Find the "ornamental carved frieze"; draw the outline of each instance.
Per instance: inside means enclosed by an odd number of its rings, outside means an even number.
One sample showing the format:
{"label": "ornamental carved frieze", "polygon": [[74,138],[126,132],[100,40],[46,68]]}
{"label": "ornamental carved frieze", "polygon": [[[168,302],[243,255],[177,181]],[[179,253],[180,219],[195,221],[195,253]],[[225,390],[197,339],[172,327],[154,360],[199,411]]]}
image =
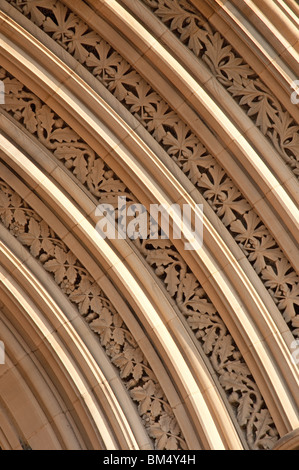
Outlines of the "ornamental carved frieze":
{"label": "ornamental carved frieze", "polygon": [[[268,227],[243,195],[240,189],[192,131],[169,105],[123,57],[74,13],[60,1],[44,0],[8,0],[18,9],[66,50],[104,85],[132,114],[156,140],[200,192],[240,247],[267,289],[295,337],[299,336],[299,277],[279,245],[279,241],[274,239]],[[250,68],[233,50],[218,33],[213,31],[204,18],[185,0],[144,0],[147,4],[195,52],[205,57],[205,62],[212,64],[217,55],[223,58],[218,60],[217,76],[222,84],[229,83],[231,88],[251,80],[246,93],[243,95],[244,105],[249,106],[248,114],[256,119],[256,125],[263,128],[277,137],[276,142],[285,142],[283,153],[295,162],[298,148],[298,130],[284,111],[280,113],[281,106],[254,74]],[[82,169],[74,168],[75,173],[85,171],[87,158],[75,160],[84,164]],[[284,124],[280,127],[286,130],[284,136],[280,135],[278,120]],[[30,112],[30,105],[27,104],[22,112]],[[27,119],[27,127],[36,124]],[[273,120],[272,133],[268,125]],[[68,165],[72,165],[74,158],[70,158]],[[259,87],[260,93],[254,94]],[[291,155],[292,148],[295,152]]]}
{"label": "ornamental carved frieze", "polygon": [[120,315],[88,271],[52,229],[4,180],[0,178],[0,221],[22,244],[28,248],[32,256],[39,261],[47,272],[51,274],[61,290],[76,307],[81,315],[98,338],[107,355],[119,372],[120,377],[136,405],[149,435],[153,439],[156,449],[186,449],[186,444],[176,419],[165,395],[157,379],[143,353]]}
{"label": "ornamental carved frieze", "polygon": [[164,23],[197,58],[204,62],[210,71],[236,101],[271,143],[287,165],[291,168],[295,175],[299,179],[299,127],[287,110],[283,107],[277,98],[259,77],[249,64],[241,57],[231,45],[188,0],[140,0]]}
{"label": "ornamental carved frieze", "polygon": [[[135,402],[146,427],[157,448],[184,448],[185,442],[168,402],[147,361],[119,314],[89,274],[87,268],[79,263],[75,256],[46,223],[2,180],[0,190],[0,219],[7,229],[22,243],[53,277],[63,292],[78,308],[81,315],[97,335],[108,356],[119,371],[121,377]],[[203,354],[207,357],[227,398],[227,403],[251,449],[271,448],[278,438],[277,430],[255,381],[229,331],[204,290],[170,240],[137,240],[132,242],[142,255],[164,286],[166,292],[175,302]],[[21,83],[4,69],[0,69],[0,79],[5,82],[6,96],[5,111],[35,139],[39,142],[77,178],[78,184],[83,185],[99,201],[115,203],[118,195],[125,196],[129,202],[136,201],[134,195],[93,150],[51,109]],[[215,171],[213,158],[204,152],[201,144],[197,142],[197,149],[211,175]],[[256,236],[264,238],[264,227],[261,222],[253,224],[252,228],[259,231]],[[234,209],[233,205],[231,211],[222,211],[231,223],[243,222],[242,218],[231,220]],[[237,228],[241,237],[247,238],[245,226]],[[188,155],[179,151],[184,165],[188,163]],[[226,182],[225,190],[229,191],[231,183],[220,173]],[[207,183],[208,197],[215,203]],[[241,202],[247,210],[247,202]],[[190,139],[196,138],[190,134]]]}

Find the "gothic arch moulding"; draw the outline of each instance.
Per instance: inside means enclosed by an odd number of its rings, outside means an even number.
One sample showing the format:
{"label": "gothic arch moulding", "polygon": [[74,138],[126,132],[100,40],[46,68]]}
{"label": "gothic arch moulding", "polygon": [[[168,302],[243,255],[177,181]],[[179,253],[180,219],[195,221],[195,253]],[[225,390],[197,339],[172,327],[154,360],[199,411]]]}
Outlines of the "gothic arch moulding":
{"label": "gothic arch moulding", "polygon": [[[274,449],[297,448],[298,438],[299,253],[298,240],[299,113],[296,98],[296,67],[298,63],[298,8],[291,0],[259,3],[253,0],[223,2],[219,0],[87,0],[0,0],[0,80],[5,92],[0,117],[0,340],[5,348],[5,361],[0,366],[0,447],[4,449]],[[189,224],[180,225],[182,237],[173,236],[179,224],[174,213],[169,215],[171,230],[166,237],[121,238],[101,238],[97,229],[99,203],[115,208],[118,234],[133,221],[119,208],[120,197],[133,212],[139,203],[149,211],[152,204],[176,204],[178,208],[189,206],[193,221],[200,203],[203,209],[203,245],[186,250]]]}

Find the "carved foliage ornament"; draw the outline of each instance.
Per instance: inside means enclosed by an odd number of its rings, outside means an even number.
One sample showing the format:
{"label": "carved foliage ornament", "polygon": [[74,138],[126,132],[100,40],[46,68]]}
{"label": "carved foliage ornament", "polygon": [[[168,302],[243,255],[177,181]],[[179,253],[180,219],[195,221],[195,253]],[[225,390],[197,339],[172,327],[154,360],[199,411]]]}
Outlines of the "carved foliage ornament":
{"label": "carved foliage ornament", "polygon": [[288,112],[284,108],[270,90],[256,74],[251,66],[246,63],[220,33],[216,31],[193,5],[187,0],[140,0],[148,6],[159,19],[199,58],[206,64],[211,72],[245,111],[255,124],[268,139],[295,174],[299,179],[299,127]]}
{"label": "carved foliage ornament", "polygon": [[[18,9],[40,27],[90,71],[141,123],[177,164],[198,189],[239,245],[268,290],[278,308],[295,336],[299,336],[299,278],[268,229],[231,179],[198,138],[159,95],[123,57],[76,15],[59,1],[45,0],[8,0]],[[256,117],[258,126],[273,120],[272,132],[268,126],[267,134],[277,135],[277,142],[284,142],[283,156],[296,160],[295,155],[291,156],[291,149],[298,149],[298,126],[288,125],[289,119],[286,113],[282,113],[280,105],[259,80],[253,77],[254,73],[235,53],[218,33],[214,33],[204,18],[185,0],[144,0],[167,25],[175,32],[198,54],[202,55],[206,63],[214,64],[215,73],[219,80],[230,87],[243,86],[246,81],[247,92],[243,94],[243,100],[249,108],[249,114]],[[279,134],[279,120],[283,121],[286,132],[283,136]],[[83,173],[86,165],[83,161]],[[75,172],[82,172],[76,167]],[[72,166],[73,158],[68,164]]]}
{"label": "carved foliage ornament", "polygon": [[[84,268],[44,221],[2,181],[0,196],[0,220],[19,239],[53,276],[57,283],[70,300],[78,306],[80,312],[95,333],[99,335],[102,344],[112,361],[120,371],[120,375],[139,407],[139,411],[151,436],[155,439],[157,448],[184,448],[184,441],[170,408],[147,362],[121,318]],[[225,325],[204,291],[178,252],[169,240],[136,240],[135,245],[159,278],[185,318],[199,345],[209,360],[227,397],[232,410],[250,448],[255,449],[272,447],[278,436],[273,421],[247,366]],[[4,70],[0,68],[0,79],[4,80],[7,96],[5,109],[52,153],[99,201],[108,201],[116,204],[117,195],[125,195],[129,201],[135,201],[134,197],[114,173],[72,129],[44,103]]]}
{"label": "carved foliage ornament", "polygon": [[122,379],[132,398],[138,405],[138,410],[143,420],[145,426],[157,449],[186,449],[186,444],[172,410],[151,368],[126,325],[111,303],[85,268],[63,242],[59,239],[55,233],[25,201],[0,178],[0,220],[21,243],[29,248],[31,253],[53,277],[57,284],[71,302],[76,305],[80,313],[92,330],[99,338],[101,344],[111,361],[117,368]]}

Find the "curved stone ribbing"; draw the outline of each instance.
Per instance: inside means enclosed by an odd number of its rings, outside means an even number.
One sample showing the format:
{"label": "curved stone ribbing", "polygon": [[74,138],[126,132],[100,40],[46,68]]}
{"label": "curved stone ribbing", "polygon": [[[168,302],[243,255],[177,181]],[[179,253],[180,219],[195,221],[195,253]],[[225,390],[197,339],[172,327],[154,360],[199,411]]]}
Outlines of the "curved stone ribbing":
{"label": "curved stone ribbing", "polygon": [[53,275],[55,281],[62,291],[77,308],[82,317],[99,338],[101,344],[111,361],[118,369],[121,377],[132,398],[138,405],[138,410],[150,435],[154,440],[157,449],[186,449],[186,444],[172,410],[150,366],[123,320],[110,301],[86,269],[67,246],[48,225],[4,180],[0,179],[0,218],[5,227],[24,245],[28,247],[33,257],[39,260],[45,270]]}
{"label": "curved stone ribbing", "polygon": [[197,57],[204,62],[215,77],[224,87],[268,139],[297,177],[299,179],[299,126],[273,93],[259,77],[253,69],[234,49],[231,45],[188,0],[141,0],[193,53]]}
{"label": "curved stone ribbing", "polygon": [[[207,201],[230,233],[239,245],[267,289],[294,335],[298,337],[299,278],[280,246],[279,241],[274,239],[270,231],[256,211],[243,196],[242,192],[197,137],[169,105],[124,58],[75,14],[59,1],[45,0],[20,2],[16,0],[9,1],[35,23],[71,54],[105,86],[134,116],[156,140],[187,176]],[[178,7],[178,24],[185,24],[180,15],[184,15],[185,20],[192,13],[193,22],[197,27],[203,23],[206,28],[206,22],[199,18],[195,23],[194,8],[184,1],[188,8],[185,12],[177,2],[169,5]],[[240,78],[246,73],[251,78],[253,71],[238,58],[234,63],[241,69]],[[272,102],[268,95],[269,91],[263,90],[261,96]],[[225,45],[219,35],[218,45]],[[233,53],[231,49],[225,49],[229,55]],[[169,22],[174,17],[170,11]],[[202,36],[207,37],[209,29]],[[257,119],[256,112],[251,115]],[[214,37],[219,33],[210,33]],[[169,17],[162,15],[165,20]]]}
{"label": "curved stone ribbing", "polygon": [[[240,428],[244,430],[245,437],[250,448],[270,448],[277,439],[277,432],[265,403],[250,372],[230,334],[215,308],[181,256],[169,240],[136,240],[135,244],[155,273],[164,283],[165,287],[186,319],[202,349],[217,375],[220,384],[227,396],[232,412],[236,415]],[[134,353],[134,348],[130,347],[126,348],[113,339],[113,334],[109,331],[117,331],[123,340],[119,315],[112,313],[101,302],[93,301],[83,290],[91,290],[90,296],[97,295],[98,287],[87,277],[83,284],[73,285],[79,278],[73,268],[69,270],[62,266],[68,263],[67,249],[59,246],[56,250],[49,244],[49,252],[41,252],[44,240],[50,229],[43,221],[38,227],[34,221],[30,223],[23,217],[23,225],[14,224],[10,227],[10,219],[5,215],[9,201],[6,197],[2,202],[0,212],[3,223],[14,232],[26,230],[26,234],[18,237],[54,276],[63,291],[79,306],[79,310],[89,323],[101,336],[102,344],[108,348],[108,353],[119,369],[134,398],[138,401],[141,414],[146,421],[154,408],[154,421],[160,421],[156,415],[159,406],[160,398],[157,386],[145,387],[151,378],[143,381],[142,388],[136,377],[137,370],[147,370],[147,366],[141,366],[141,351]],[[128,201],[136,201],[135,197],[98,155],[55,113],[35,95],[18,81],[2,69],[0,79],[4,80],[7,94],[5,109],[50,151],[99,201],[114,203],[117,195],[127,196]],[[143,403],[145,390],[153,400],[150,405]],[[55,259],[56,251],[60,259],[60,265]],[[120,350],[111,354],[117,346]],[[84,273],[87,268],[79,267]],[[92,307],[98,303],[98,310]],[[145,406],[150,407],[145,414]],[[9,209],[10,217],[14,213]],[[115,315],[117,319],[115,324],[113,320]],[[108,342],[112,339],[113,346]],[[72,259],[74,265],[78,264]],[[15,196],[20,205],[20,200]]]}

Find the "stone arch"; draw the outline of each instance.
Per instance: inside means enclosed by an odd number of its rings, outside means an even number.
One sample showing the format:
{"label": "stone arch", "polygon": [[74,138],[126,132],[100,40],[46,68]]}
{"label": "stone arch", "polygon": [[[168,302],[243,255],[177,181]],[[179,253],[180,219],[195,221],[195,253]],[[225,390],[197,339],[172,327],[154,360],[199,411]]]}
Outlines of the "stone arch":
{"label": "stone arch", "polygon": [[[176,166],[167,153],[146,130],[140,120],[120,104],[122,94],[112,96],[82,65],[80,57],[65,54],[58,43],[39,29],[41,18],[35,15],[36,26],[5,2],[4,35],[1,64],[9,73],[3,76],[11,86],[15,86],[20,99],[33,100],[25,117],[23,106],[7,107],[1,118],[1,125],[5,135],[1,141],[1,169],[9,185],[21,186],[13,174],[25,182],[21,197],[36,204],[36,194],[42,203],[41,215],[46,214],[45,222],[61,228],[63,237],[72,247],[76,245],[75,237],[85,249],[81,259],[95,270],[95,276],[111,293],[109,298],[124,308],[129,305],[128,317],[149,361],[152,353],[161,361],[156,369],[171,399],[171,406],[179,423],[184,423],[184,433],[189,447],[217,448],[272,447],[278,438],[296,427],[298,416],[296,400],[298,374],[291,358],[291,346],[297,326],[296,314],[288,317],[267,289],[234,239],[233,235],[221,227],[217,218],[221,209],[211,207],[194,186],[194,181]],[[171,241],[175,249],[162,270],[158,270],[157,260],[147,252],[147,244],[99,245],[93,230],[95,202],[86,189],[86,162],[95,158],[93,151],[100,155],[108,177],[114,172],[113,181],[131,198],[131,193],[146,205],[167,200],[182,203],[204,202],[205,215],[205,246],[201,253],[185,253],[180,242]],[[266,225],[256,224],[262,232],[267,226],[274,238],[269,254],[285,261],[290,278],[289,286],[296,285],[297,250],[295,240],[297,236],[296,227],[295,178],[278,163],[274,170],[267,168],[267,174],[261,175],[262,158],[257,166],[252,156],[259,158],[253,145],[242,153],[243,167],[233,164],[238,134],[234,121],[230,121],[231,130],[225,134],[214,112],[209,116],[212,133],[204,121],[196,120],[197,130],[205,141],[214,139],[209,145],[210,154],[201,152],[202,164],[207,166],[214,153],[219,161],[224,161],[232,180],[244,182],[246,197],[243,202],[246,214],[249,200]],[[215,379],[211,363],[220,369],[221,359],[215,348],[225,345],[215,340],[209,350],[206,331],[196,328],[197,339],[204,338],[201,346],[197,345],[187,320],[193,321],[190,310],[184,318],[177,287],[182,285],[186,301],[186,278],[189,286],[194,282],[192,296],[201,295],[213,313],[218,311],[227,331],[223,338],[229,339],[230,357],[245,360],[257,386],[257,392],[263,400],[257,421],[270,411],[262,441],[257,443],[248,430],[248,412],[256,403],[248,393],[247,419],[241,415],[241,394],[232,395],[234,386],[225,385],[225,376]],[[119,35],[117,28],[113,32],[106,19],[105,9],[114,7],[119,30],[132,41],[133,27],[125,16],[120,22],[117,1],[108,6],[103,2],[97,17],[92,16],[83,2],[72,2],[72,7],[89,25],[88,37],[91,42],[96,39],[92,29],[96,17],[103,34]],[[193,127],[190,88],[193,82],[182,76],[178,84],[169,85],[160,70],[159,93],[177,105],[174,111]],[[51,142],[46,127],[59,118],[68,125],[56,124],[58,143],[65,131],[70,143],[75,141],[74,133],[78,134],[83,156],[81,171],[65,143],[64,154],[53,148],[58,163],[51,155]],[[151,72],[160,68],[149,55],[159,50],[159,44],[153,43],[157,49],[147,47],[140,53],[137,46],[127,49],[137,70],[148,64]],[[180,360],[185,374],[179,374],[174,364],[176,359]],[[168,442],[157,427],[156,433],[165,446]],[[202,103],[206,93],[199,86],[198,95]],[[164,64],[171,72],[171,60],[166,55]],[[138,336],[138,323],[148,337]],[[129,43],[118,42],[118,48],[125,50]],[[45,1],[40,13],[44,17],[44,9],[52,3]],[[225,373],[234,371],[232,361]],[[237,412],[232,414],[228,398]],[[214,134],[219,136],[218,153]],[[223,388],[228,390],[227,398],[223,397]],[[181,101],[178,89],[186,96]],[[70,228],[70,235],[63,231],[64,227]],[[44,123],[38,130],[37,119]],[[64,2],[60,8],[65,9],[69,2]],[[130,71],[135,81],[137,72]],[[64,166],[70,157],[72,164]],[[170,263],[177,267],[171,272]],[[273,217],[278,213],[274,226]],[[285,183],[279,186],[281,177]],[[238,192],[235,200],[241,200]],[[262,186],[266,181],[268,190]],[[10,15],[17,23],[9,20]]]}

